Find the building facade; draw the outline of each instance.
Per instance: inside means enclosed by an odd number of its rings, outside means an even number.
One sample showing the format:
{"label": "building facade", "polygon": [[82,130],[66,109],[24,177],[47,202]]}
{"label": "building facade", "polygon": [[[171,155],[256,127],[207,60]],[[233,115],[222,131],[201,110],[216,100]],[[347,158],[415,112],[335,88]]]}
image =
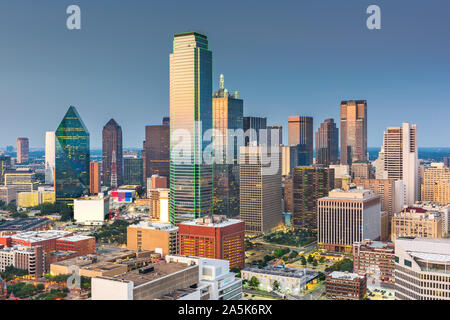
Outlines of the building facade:
{"label": "building facade", "polygon": [[178,227],[169,224],[155,223],[144,221],[139,224],[130,225],[127,229],[127,248],[133,250],[148,250],[157,252],[164,256],[168,254],[178,254],[179,242]]}
{"label": "building facade", "polygon": [[288,137],[289,145],[298,145],[298,162],[295,166],[309,166],[313,164],[313,118],[306,116],[294,116],[288,118]]}
{"label": "building facade", "polygon": [[126,157],[123,159],[124,163],[124,184],[127,185],[143,185],[143,159],[141,158],[132,158]]}
{"label": "building facade", "polygon": [[145,139],[143,143],[142,159],[143,165],[143,179],[145,180],[155,174],[169,178],[170,174],[169,167],[170,150],[169,148],[170,136],[169,138],[170,127],[167,123],[162,125],[145,126]]}
{"label": "building facade", "polygon": [[55,132],[53,131],[47,131],[45,137],[45,183],[50,185],[54,185],[55,163]]}
{"label": "building facade", "polygon": [[114,180],[115,187],[123,185],[123,158],[122,135],[122,131],[121,127],[114,119],[110,119],[107,124],[103,127],[102,134],[102,177],[103,185],[111,187],[112,177]]}
{"label": "building facade", "polygon": [[17,163],[20,164],[28,163],[29,161],[29,139],[27,138],[18,138],[17,141]]}
{"label": "building facade", "polygon": [[367,100],[349,100],[347,101],[342,101],[340,107],[340,115],[341,147],[340,152],[341,164],[351,165],[353,161],[367,161]]}
{"label": "building facade", "polygon": [[333,119],[326,119],[320,126],[315,136],[315,145],[316,159],[315,164],[321,166],[327,167],[332,164],[339,164],[339,130],[336,126],[336,124]]}
{"label": "building facade", "polygon": [[93,195],[100,193],[101,189],[101,179],[100,164],[101,163],[92,161],[91,163],[90,161],[90,172],[89,170],[90,178],[90,185],[89,183],[90,190],[90,194]]}

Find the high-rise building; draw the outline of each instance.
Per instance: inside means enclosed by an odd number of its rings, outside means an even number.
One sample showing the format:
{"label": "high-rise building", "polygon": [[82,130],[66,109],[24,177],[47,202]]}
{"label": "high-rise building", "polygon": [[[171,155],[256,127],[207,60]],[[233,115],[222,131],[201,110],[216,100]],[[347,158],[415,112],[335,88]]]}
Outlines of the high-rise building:
{"label": "high-rise building", "polygon": [[90,189],[90,193],[91,195],[95,195],[101,192],[101,181],[100,164],[101,163],[97,162],[92,161],[94,162],[90,162],[90,168],[89,172],[90,176],[90,183],[89,185]]}
{"label": "high-rise building", "polygon": [[55,189],[57,201],[68,202],[85,194],[89,194],[89,174],[90,152],[90,138],[89,133],[75,107],[70,106],[63,119],[55,132]]}
{"label": "high-rise building", "polygon": [[[450,180],[450,168],[444,167],[441,168],[433,166],[428,168],[424,173],[423,182],[421,186],[421,201],[429,201],[438,202],[442,205],[446,205],[448,203],[443,199],[438,199],[439,195],[445,193],[440,190],[440,186],[445,186],[445,183],[441,182],[445,180],[448,181]],[[441,203],[437,200],[444,200],[445,203]]]}
{"label": "high-rise building", "polygon": [[[280,166],[281,160],[281,156],[279,153],[274,155],[275,163],[269,163],[263,160],[262,147],[241,147],[240,154],[240,217],[245,223],[245,231],[249,233],[260,234],[269,232],[279,224],[282,220],[281,203],[281,170]],[[278,170],[273,170],[269,170],[270,166],[278,166]]]}
{"label": "high-rise building", "polygon": [[153,188],[147,190],[148,197],[150,202],[150,212],[152,219],[156,219],[162,223],[170,223],[169,214],[169,195],[170,191],[166,188]]}
{"label": "high-rise building", "polygon": [[170,117],[163,117],[162,124],[165,125],[170,125]]}
{"label": "high-rise building", "polygon": [[327,167],[332,164],[338,164],[339,152],[339,130],[336,126],[336,124],[333,119],[326,119],[320,126],[316,133],[315,142],[316,159],[315,163],[318,165]]}
{"label": "high-rise building", "polygon": [[450,300],[450,286],[448,266],[450,259],[450,239],[399,238],[395,242],[395,300]]}
{"label": "high-rise building", "polygon": [[211,216],[205,216],[192,221],[183,222],[179,224],[179,253],[181,255],[228,260],[230,263],[230,269],[235,268],[245,268],[245,245],[244,247],[245,234],[244,221],[233,219],[228,219],[223,216],[215,215]]}
{"label": "high-rise building", "polygon": [[300,228],[317,229],[317,199],[327,196],[329,191],[334,188],[334,170],[325,168],[313,167],[297,167],[293,169],[292,176],[293,183],[292,187],[293,201],[293,226],[296,228]]}
{"label": "high-rise building", "polygon": [[170,214],[172,222],[177,222],[187,216],[198,218],[212,213],[213,199],[213,174],[212,165],[203,161],[204,150],[209,146],[208,141],[202,141],[206,131],[212,129],[212,53],[208,48],[207,36],[194,32],[174,34],[173,51],[170,55]]}
{"label": "high-rise building", "polygon": [[267,135],[264,135],[262,130],[267,130],[267,117],[257,117],[249,116],[243,118],[243,129],[246,134],[245,139],[245,146],[257,146],[263,144],[267,144]]}
{"label": "high-rise building", "polygon": [[143,159],[141,158],[132,158],[126,157],[123,159],[124,163],[124,184],[127,185],[143,185]]}
{"label": "high-rise building", "polygon": [[55,164],[55,132],[53,131],[48,131],[47,133],[46,131],[45,142],[45,183],[53,185],[54,184]]}
{"label": "high-rise building", "polygon": [[341,164],[346,164],[350,165],[353,161],[363,161],[367,160],[367,104],[366,100],[350,100],[346,101],[342,101],[340,108],[340,120],[341,124],[340,128],[341,134],[341,147],[340,151],[341,157]]}
{"label": "high-rise building", "polygon": [[313,164],[313,118],[306,116],[296,116],[288,118],[288,137],[289,145],[298,145],[298,161],[297,166],[309,166]]}
{"label": "high-rise building", "polygon": [[[267,128],[267,135],[268,143],[266,143],[270,146],[275,145],[281,146],[283,144],[282,139],[282,126],[280,125],[268,125]],[[273,135],[273,139],[272,137]]]}
{"label": "high-rise building", "polygon": [[369,179],[373,178],[372,170],[372,166],[370,162],[368,161],[356,161],[351,164],[351,172],[352,178]]}
{"label": "high-rise building", "polygon": [[282,176],[289,176],[294,168],[297,166],[298,160],[298,145],[294,145],[292,146],[281,146],[282,162],[282,171],[281,169]]}
{"label": "high-rise building", "polygon": [[29,161],[29,139],[27,138],[18,138],[17,141],[17,163],[19,164],[28,163]]}
{"label": "high-rise building", "polygon": [[145,127],[145,139],[143,143],[142,159],[143,163],[143,179],[145,180],[155,174],[169,178],[170,174],[169,167],[169,160],[170,152],[169,145],[170,139],[169,137],[170,127],[167,123],[162,125],[153,125]]}
{"label": "high-rise building", "polygon": [[370,190],[351,189],[346,192],[336,189],[329,192],[329,196],[318,199],[318,247],[330,251],[351,253],[352,249],[353,243],[365,240],[376,240],[380,237],[381,229],[381,210],[380,197]]}
{"label": "high-rise building", "polygon": [[107,124],[103,127],[102,136],[102,179],[103,185],[112,187],[111,182],[117,180],[115,188],[116,187],[123,184],[123,159],[122,136],[122,131],[121,127],[114,119],[110,119]]}
{"label": "high-rise building", "polygon": [[230,94],[224,87],[224,77],[220,74],[220,83],[219,90],[214,93],[213,98],[213,123],[214,135],[213,143],[215,155],[217,156],[214,166],[214,214],[224,215],[230,217],[235,216],[239,214],[239,172],[238,159],[239,155],[238,151],[243,142],[238,137],[239,131],[243,129],[243,100],[238,98],[238,93]]}
{"label": "high-rise building", "polygon": [[450,168],[450,157],[444,157],[443,160],[444,166],[448,168]]}
{"label": "high-rise building", "polygon": [[387,179],[403,180],[405,187],[405,204],[408,205],[414,204],[419,198],[419,183],[418,151],[417,146],[417,127],[415,124],[403,123],[401,127],[389,127],[384,134],[384,169],[387,173]]}
{"label": "high-rise building", "polygon": [[4,176],[8,168],[9,169],[11,166],[11,157],[9,156],[4,155],[0,155],[0,184],[3,184],[4,182]]}

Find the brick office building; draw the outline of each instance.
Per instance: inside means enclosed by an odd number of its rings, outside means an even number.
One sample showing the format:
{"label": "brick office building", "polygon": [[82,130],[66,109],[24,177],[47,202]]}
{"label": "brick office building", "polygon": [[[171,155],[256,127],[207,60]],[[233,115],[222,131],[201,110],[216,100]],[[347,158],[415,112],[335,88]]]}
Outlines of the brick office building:
{"label": "brick office building", "polygon": [[365,297],[367,289],[367,281],[366,276],[361,276],[357,274],[353,273],[335,271],[326,276],[325,285],[325,291],[328,298],[340,300],[361,300]]}
{"label": "brick office building", "polygon": [[243,221],[232,219],[228,219],[223,216],[206,216],[208,217],[199,218],[193,221],[183,222],[179,224],[179,253],[182,255],[228,260],[230,263],[230,268],[244,268],[245,264],[245,250],[244,246],[245,232],[245,225]]}

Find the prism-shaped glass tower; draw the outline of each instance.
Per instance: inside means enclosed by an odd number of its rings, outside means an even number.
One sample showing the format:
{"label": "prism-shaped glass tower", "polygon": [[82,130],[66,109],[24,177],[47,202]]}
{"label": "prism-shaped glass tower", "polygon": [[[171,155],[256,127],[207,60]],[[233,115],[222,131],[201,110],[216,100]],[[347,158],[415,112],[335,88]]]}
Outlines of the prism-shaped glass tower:
{"label": "prism-shaped glass tower", "polygon": [[89,133],[75,107],[70,106],[68,110],[55,133],[55,184],[56,200],[59,202],[70,202],[74,199],[89,193],[89,174],[90,152],[90,138]]}

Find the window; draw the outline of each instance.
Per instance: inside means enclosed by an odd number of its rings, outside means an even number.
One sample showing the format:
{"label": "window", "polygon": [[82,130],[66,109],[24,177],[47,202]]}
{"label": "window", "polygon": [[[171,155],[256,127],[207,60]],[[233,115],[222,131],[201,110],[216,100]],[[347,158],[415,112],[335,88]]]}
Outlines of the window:
{"label": "window", "polygon": [[411,261],[404,259],[404,265],[408,266],[409,267],[413,266],[412,265]]}
{"label": "window", "polygon": [[398,263],[399,263],[399,257],[395,256],[395,262]]}

